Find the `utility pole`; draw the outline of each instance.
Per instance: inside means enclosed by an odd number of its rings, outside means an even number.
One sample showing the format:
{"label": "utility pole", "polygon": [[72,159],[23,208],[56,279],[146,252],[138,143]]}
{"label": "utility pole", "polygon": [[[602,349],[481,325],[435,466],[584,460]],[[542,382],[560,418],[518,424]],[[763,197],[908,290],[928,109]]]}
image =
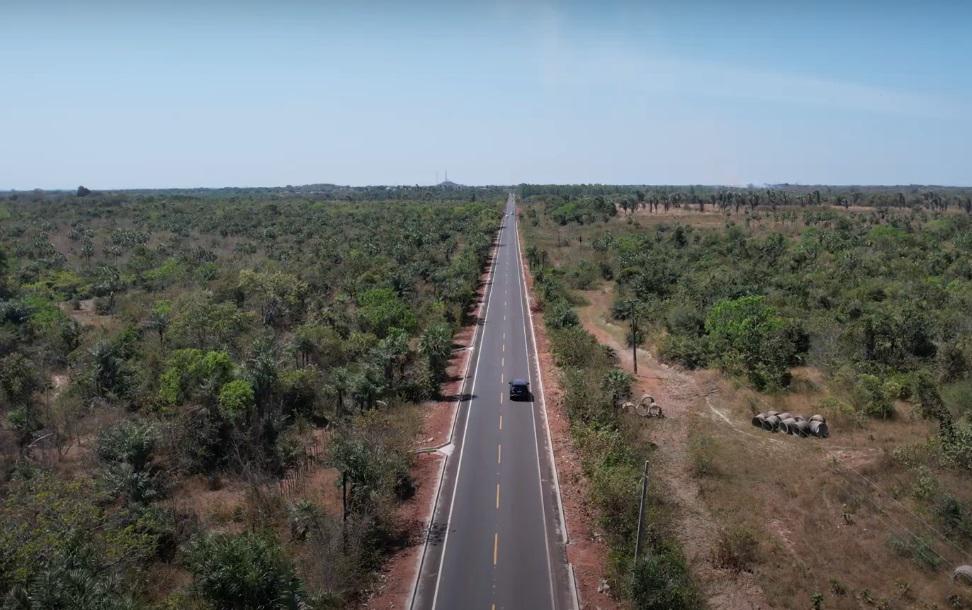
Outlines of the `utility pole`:
{"label": "utility pole", "polygon": [[648,481],[648,461],[646,460],[644,464],[644,468],[642,485],[641,498],[639,509],[639,517],[637,531],[636,547],[635,548],[634,560],[636,567],[640,556],[640,551],[644,517],[644,511],[646,500]]}
{"label": "utility pole", "polygon": [[631,340],[632,346],[633,366],[634,374],[637,375],[638,371],[637,349],[638,345],[636,314],[636,300],[632,298],[629,302],[630,308]]}

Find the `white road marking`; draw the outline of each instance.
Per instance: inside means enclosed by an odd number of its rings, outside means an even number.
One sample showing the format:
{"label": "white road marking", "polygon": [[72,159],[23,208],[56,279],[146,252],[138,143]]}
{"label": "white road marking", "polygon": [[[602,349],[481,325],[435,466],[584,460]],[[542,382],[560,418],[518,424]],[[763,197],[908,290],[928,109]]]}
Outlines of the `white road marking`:
{"label": "white road marking", "polygon": [[[533,424],[537,453],[538,478],[540,482],[539,491],[544,524],[543,529],[544,533],[550,592],[551,609],[556,607],[556,596],[554,590],[554,580],[546,520],[545,503],[542,483],[543,479],[540,455],[540,440],[537,436],[537,431],[535,417],[531,417],[531,423]],[[522,256],[515,221],[513,227],[516,241],[517,273],[520,279],[521,294],[519,299],[522,317],[531,322],[531,336],[535,337],[532,326],[532,317],[528,317],[524,302],[527,297],[527,291],[523,269]],[[560,495],[559,484],[557,480],[556,464],[552,453],[552,449],[548,443],[548,447],[560,511],[561,522],[566,534],[566,525],[563,519],[562,505],[560,503]],[[526,333],[526,322],[523,326],[524,340],[525,347],[529,345]],[[537,372],[540,376],[539,361],[534,341],[534,352],[536,356]],[[541,376],[540,380],[541,398],[545,407],[545,402]],[[528,380],[532,381],[532,367],[528,366]],[[531,401],[531,408],[535,408],[535,403]],[[544,411],[544,421],[546,425],[546,416]],[[547,437],[549,440],[549,429],[547,429]]]}
{"label": "white road marking", "polygon": [[[442,569],[446,555],[449,538],[449,525],[452,521],[456,495],[462,469],[462,460],[469,423],[469,411],[467,402],[467,410],[463,433],[463,441],[460,447],[457,470],[450,505],[445,536],[443,542],[443,548],[440,557],[432,603],[432,609],[435,610],[437,603],[443,569]],[[471,391],[471,395],[475,395],[475,390],[478,379],[478,369],[482,353],[482,346],[484,335],[480,337],[480,344],[476,356],[476,362],[473,372],[473,379]],[[486,308],[483,319],[485,323],[488,319],[492,298],[492,282],[496,267],[494,262],[490,275],[488,291],[486,297]],[[433,518],[434,520],[435,507],[433,507]],[[417,577],[421,575],[421,567]],[[414,603],[415,596],[411,599]]]}

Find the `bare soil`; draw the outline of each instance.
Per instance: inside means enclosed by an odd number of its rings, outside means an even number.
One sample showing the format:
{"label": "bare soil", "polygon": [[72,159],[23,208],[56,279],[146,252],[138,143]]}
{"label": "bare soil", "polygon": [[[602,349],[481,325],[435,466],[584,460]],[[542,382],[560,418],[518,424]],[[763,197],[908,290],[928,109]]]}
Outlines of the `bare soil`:
{"label": "bare soil", "polygon": [[60,304],[61,308],[64,313],[81,325],[99,328],[104,328],[110,325],[113,321],[112,315],[100,315],[95,310],[94,303],[94,299],[85,299],[79,301],[79,308],[75,310],[70,302]]}

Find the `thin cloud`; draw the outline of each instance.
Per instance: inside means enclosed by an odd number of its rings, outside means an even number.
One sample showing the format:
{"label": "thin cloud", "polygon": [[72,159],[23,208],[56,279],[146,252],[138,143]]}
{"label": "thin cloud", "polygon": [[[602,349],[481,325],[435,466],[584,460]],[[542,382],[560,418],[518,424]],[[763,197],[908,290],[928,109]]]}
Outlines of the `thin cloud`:
{"label": "thin cloud", "polygon": [[679,96],[710,98],[727,98],[796,107],[807,106],[945,120],[969,116],[970,104],[946,95],[881,87],[813,76],[751,69],[747,67],[709,62],[674,59],[647,59],[627,49],[605,47],[586,49],[583,53],[554,44],[549,36],[544,44],[545,51],[542,76],[546,82],[557,80],[563,85],[586,87],[622,88],[641,94],[675,94]]}

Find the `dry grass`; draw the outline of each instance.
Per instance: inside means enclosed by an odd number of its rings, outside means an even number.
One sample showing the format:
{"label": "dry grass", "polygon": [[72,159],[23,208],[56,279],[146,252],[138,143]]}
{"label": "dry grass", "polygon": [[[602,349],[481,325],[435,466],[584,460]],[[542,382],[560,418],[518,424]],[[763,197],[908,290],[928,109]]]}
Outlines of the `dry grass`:
{"label": "dry grass", "polygon": [[[847,406],[848,397],[817,368],[794,368],[791,391],[773,395],[759,393],[712,370],[680,371],[660,363],[650,349],[639,350],[639,375],[636,395],[645,392],[659,398],[667,416],[664,420],[640,420],[637,441],[656,446],[660,458],[654,481],[669,492],[680,520],[680,536],[692,569],[712,608],[972,608],[972,592],[952,583],[949,574],[956,565],[970,562],[972,535],[951,529],[942,521],[941,497],[951,496],[967,509],[972,506],[972,489],[967,474],[942,468],[923,449],[936,434],[936,426],[916,416],[907,403],[895,403],[895,418],[879,421],[860,417]],[[570,268],[581,262],[607,260],[591,246],[598,236],[642,232],[663,224],[719,229],[728,223],[795,234],[804,228],[801,209],[732,214],[677,208],[653,214],[646,210],[594,225],[530,229],[530,242],[545,250],[551,265]],[[624,328],[609,318],[614,286],[607,283],[579,293],[586,303],[577,310],[582,323],[600,342],[617,349],[621,366],[631,371],[631,351],[624,348]],[[801,438],[765,432],[750,425],[752,414],[770,409],[826,416],[833,435],[829,439]],[[910,215],[909,210],[888,210],[889,215]],[[875,213],[874,209],[851,209],[850,213]],[[751,532],[754,545],[738,532]]]}
{"label": "dry grass", "polygon": [[[738,572],[733,531],[753,531],[766,557],[752,568],[772,607],[791,608],[796,602],[809,608],[812,594],[821,593],[824,608],[858,608],[862,603],[890,607],[944,607],[952,595],[964,595],[947,578],[948,570],[967,559],[961,547],[934,519],[913,492],[923,484],[963,492],[968,501],[968,484],[955,473],[925,473],[932,483],[918,481],[920,475],[890,457],[896,448],[922,442],[935,432],[928,423],[903,416],[891,421],[867,421],[864,427],[836,427],[830,439],[804,439],[752,429],[756,436],[741,434],[756,401],[767,400],[723,380],[713,398],[738,429],[727,425],[719,418],[705,417],[693,435],[689,449],[694,469],[700,446],[711,469],[700,478],[701,496],[710,512],[718,516],[727,538],[717,544],[716,564]],[[788,394],[773,399],[774,408],[812,407],[822,392]]]}
{"label": "dry grass", "polygon": [[[639,439],[657,445],[673,462],[686,461],[658,471],[659,484],[673,490],[682,513],[708,522],[719,534],[707,541],[684,531],[687,551],[715,608],[758,607],[724,600],[718,580],[744,587],[753,579],[760,585],[770,608],[812,608],[815,594],[822,608],[921,608],[972,607],[972,595],[954,586],[947,575],[955,565],[968,562],[969,543],[944,530],[924,496],[943,490],[972,506],[972,487],[960,472],[909,466],[893,456],[900,447],[920,447],[936,434],[932,423],[916,418],[905,404],[896,404],[896,417],[890,420],[865,420],[834,407],[843,397],[828,386],[824,373],[810,367],[795,368],[793,391],[774,395],[760,394],[714,371],[677,372],[658,363],[647,349],[640,353],[640,390],[665,397],[666,385],[680,379],[664,405],[669,419],[643,422]],[[750,425],[751,414],[769,409],[827,416],[833,432],[830,439],[801,438],[765,432]],[[605,343],[620,347],[624,329],[609,320],[610,288],[582,292],[588,305],[579,309],[581,321]],[[735,561],[736,545],[731,544],[728,564],[721,539],[735,531],[751,531],[757,541],[756,561]],[[685,451],[672,451],[673,431],[683,424],[688,427]],[[630,351],[619,351],[622,366],[630,367]],[[698,496],[681,491],[690,484],[698,485]],[[939,557],[939,568],[930,569],[929,557]],[[696,482],[691,484],[678,473],[687,472]]]}

